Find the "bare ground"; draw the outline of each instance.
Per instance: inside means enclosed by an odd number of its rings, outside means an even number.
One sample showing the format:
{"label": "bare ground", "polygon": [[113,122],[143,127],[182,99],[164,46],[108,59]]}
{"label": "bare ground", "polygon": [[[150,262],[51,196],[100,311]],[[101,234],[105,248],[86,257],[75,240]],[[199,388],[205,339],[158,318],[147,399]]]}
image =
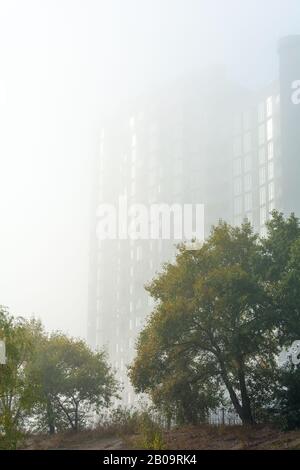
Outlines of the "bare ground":
{"label": "bare ground", "polygon": [[[300,449],[300,431],[282,432],[274,428],[260,426],[255,427],[227,426],[215,426],[203,425],[195,427],[190,426],[171,430],[173,431],[164,432],[165,449],[176,450],[187,450],[191,449],[198,450],[225,450],[286,449]],[[32,436],[27,439],[26,444],[23,448],[28,449],[55,449],[102,450],[121,450],[133,448],[137,436],[124,436],[124,439],[115,434],[105,433],[100,430],[88,430],[78,433],[64,433],[51,436]]]}

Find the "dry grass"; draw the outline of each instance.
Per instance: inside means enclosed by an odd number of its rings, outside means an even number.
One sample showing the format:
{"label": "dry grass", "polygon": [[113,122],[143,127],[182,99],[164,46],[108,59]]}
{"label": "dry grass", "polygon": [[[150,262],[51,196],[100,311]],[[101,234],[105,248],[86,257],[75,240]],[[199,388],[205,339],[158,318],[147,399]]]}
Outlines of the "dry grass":
{"label": "dry grass", "polygon": [[300,431],[282,432],[277,429],[263,426],[248,427],[238,426],[219,426],[203,425],[196,427],[187,427],[173,430],[165,433],[164,437],[166,444],[166,448],[174,450],[178,449],[182,450],[189,449],[223,450],[277,449],[300,449]]}
{"label": "dry grass", "polygon": [[[236,426],[220,426],[202,425],[200,426],[189,426],[166,431],[162,433],[163,444],[163,449],[176,450],[240,450],[263,449],[279,450],[280,449],[300,449],[300,431],[282,432],[274,428],[263,426],[248,427]],[[40,450],[53,449],[125,449],[136,448],[141,436],[133,433],[129,434],[124,434],[114,425],[111,427],[101,427],[91,430],[85,430],[78,433],[70,432],[60,433],[52,436],[38,435],[28,437],[23,448]]]}

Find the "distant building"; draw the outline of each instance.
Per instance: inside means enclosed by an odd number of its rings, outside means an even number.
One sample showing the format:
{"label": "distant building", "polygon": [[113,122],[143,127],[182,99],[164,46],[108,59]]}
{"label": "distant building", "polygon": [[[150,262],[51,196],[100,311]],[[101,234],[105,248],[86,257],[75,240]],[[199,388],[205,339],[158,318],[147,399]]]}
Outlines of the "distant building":
{"label": "distant building", "polygon": [[152,300],[147,294],[144,287],[162,267],[162,263],[173,259],[177,242],[173,239],[147,240],[96,240],[97,206],[102,203],[118,206],[120,197],[126,197],[128,204],[143,204],[148,207],[156,203],[175,204],[205,204],[205,236],[209,232],[211,225],[221,218],[231,219],[231,155],[232,149],[230,112],[237,95],[237,87],[227,80],[221,70],[216,70],[189,81],[183,81],[146,99],[138,100],[106,123],[101,134],[94,203],[94,222],[92,231],[88,334],[89,343],[94,347],[106,347],[113,365],[117,369],[119,377],[125,385],[124,401],[129,404],[134,397],[127,378],[127,366],[133,358],[137,336],[153,306]]}
{"label": "distant building", "polygon": [[133,360],[136,338],[154,304],[143,288],[162,267],[162,263],[173,259],[175,251],[175,240],[97,239],[97,209],[102,203],[118,207],[120,197],[126,197],[128,204],[143,204],[147,206],[158,203],[175,204],[205,204],[205,237],[209,234],[212,225],[223,219],[238,225],[246,218],[261,232],[270,212],[275,208],[289,212],[294,209],[300,215],[300,193],[298,181],[300,165],[300,62],[300,38],[294,37],[280,42],[280,80],[255,95],[230,82],[221,69],[214,70],[188,81],[182,81],[146,99],[141,99],[123,108],[119,113],[104,124],[100,139],[100,149],[95,172],[95,191],[93,203],[89,289],[88,340],[92,347],[105,347],[124,387],[123,401],[130,405],[135,399],[127,377],[127,365]]}
{"label": "distant building", "polygon": [[293,212],[300,215],[300,186],[299,182],[300,172],[300,36],[294,36],[281,39],[279,45],[280,69],[280,79],[255,95],[249,95],[234,117],[233,134],[233,169],[232,206],[233,223],[239,225],[245,217],[251,222],[257,231],[263,234],[265,222],[270,218],[270,212],[275,209],[282,211],[286,214]]}

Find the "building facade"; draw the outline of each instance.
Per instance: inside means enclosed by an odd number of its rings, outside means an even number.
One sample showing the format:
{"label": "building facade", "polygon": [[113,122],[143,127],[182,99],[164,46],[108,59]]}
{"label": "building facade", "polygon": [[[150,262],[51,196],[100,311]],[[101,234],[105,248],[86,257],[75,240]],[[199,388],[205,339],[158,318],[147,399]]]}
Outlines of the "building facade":
{"label": "building facade", "polygon": [[148,207],[154,204],[203,204],[205,212],[205,237],[209,234],[212,225],[223,219],[239,226],[246,217],[261,234],[264,230],[264,225],[273,209],[300,213],[300,194],[298,181],[300,165],[300,62],[300,40],[296,37],[283,40],[280,44],[280,79],[258,93],[250,93],[228,80],[222,70],[214,70],[188,81],[182,81],[146,99],[141,99],[123,108],[117,115],[106,121],[101,132],[99,156],[95,170],[95,191],[93,201],[90,265],[88,326],[88,341],[93,348],[106,348],[110,360],[124,386],[123,400],[125,404],[133,404],[135,397],[127,376],[127,368],[134,356],[136,339],[153,307],[153,302],[145,290],[145,286],[161,268],[163,263],[172,260],[176,251],[174,239],[131,239],[119,235],[102,240],[96,235],[99,221],[99,205],[108,204],[120,210],[120,199],[130,207],[136,203]]}
{"label": "building facade", "polygon": [[246,217],[253,225],[255,230],[263,234],[265,230],[265,222],[271,217],[271,212],[275,209],[279,210],[286,214],[295,213],[300,215],[300,187],[299,183],[300,171],[300,36],[290,36],[282,39],[279,43],[279,79],[258,93],[248,97],[234,116],[233,131],[233,158],[232,173],[233,177],[232,196],[232,222],[238,226]]}

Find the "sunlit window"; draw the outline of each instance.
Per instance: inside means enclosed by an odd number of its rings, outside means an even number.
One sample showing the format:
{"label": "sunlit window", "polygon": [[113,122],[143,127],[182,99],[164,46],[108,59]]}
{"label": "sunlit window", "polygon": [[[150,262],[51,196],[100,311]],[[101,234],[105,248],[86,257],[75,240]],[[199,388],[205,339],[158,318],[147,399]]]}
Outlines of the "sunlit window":
{"label": "sunlit window", "polygon": [[268,176],[269,180],[272,180],[274,177],[274,162],[272,161],[271,160],[268,164]]}
{"label": "sunlit window", "polygon": [[268,159],[270,160],[274,158],[274,147],[273,142],[269,142],[268,145]]}
{"label": "sunlit window", "polygon": [[266,102],[267,116],[267,117],[271,117],[272,115],[273,109],[273,105],[272,107],[273,103],[272,96],[268,98]]}
{"label": "sunlit window", "polygon": [[274,200],[275,194],[275,187],[274,182],[271,182],[269,185],[269,201],[270,201]]}
{"label": "sunlit window", "polygon": [[270,118],[267,122],[267,139],[268,141],[272,139],[273,139],[273,120],[271,119]]}

